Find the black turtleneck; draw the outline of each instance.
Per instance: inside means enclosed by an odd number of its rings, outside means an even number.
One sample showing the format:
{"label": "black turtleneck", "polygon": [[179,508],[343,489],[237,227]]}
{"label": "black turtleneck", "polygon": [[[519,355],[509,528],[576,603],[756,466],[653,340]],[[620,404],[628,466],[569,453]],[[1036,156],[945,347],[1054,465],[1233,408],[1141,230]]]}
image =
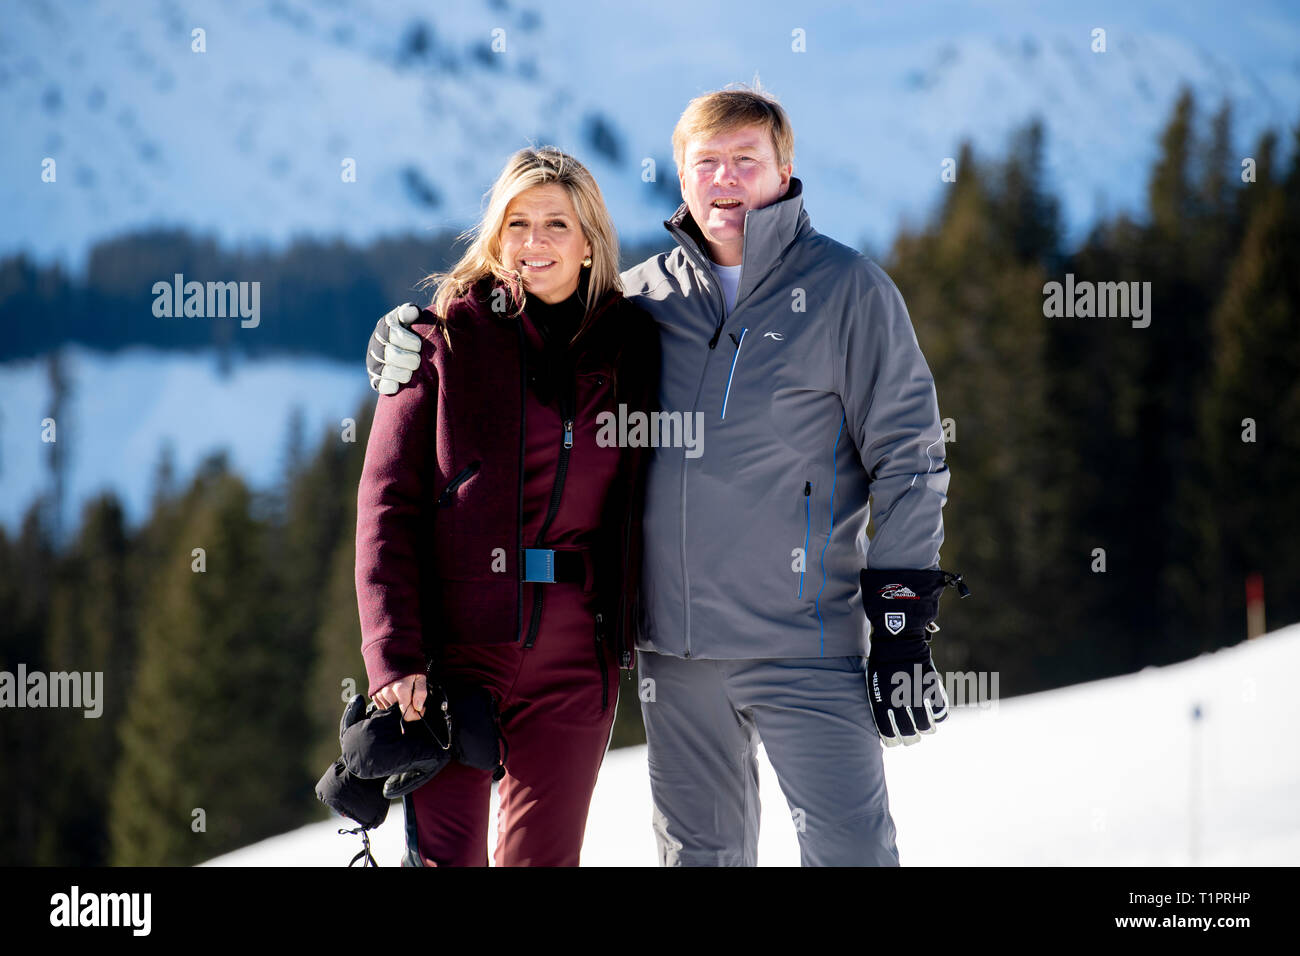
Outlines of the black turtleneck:
{"label": "black turtleneck", "polygon": [[530,383],[541,401],[549,405],[556,402],[562,390],[571,395],[574,383],[573,358],[569,345],[584,316],[585,308],[579,289],[563,301],[552,304],[546,303],[536,296],[528,295],[523,310],[542,336],[543,348],[530,359]]}
{"label": "black turtleneck", "polygon": [[575,290],[567,299],[553,304],[544,303],[539,297],[530,295],[526,299],[525,311],[543,337],[548,349],[566,350],[581,322],[585,312],[585,307],[579,295],[579,290]]}

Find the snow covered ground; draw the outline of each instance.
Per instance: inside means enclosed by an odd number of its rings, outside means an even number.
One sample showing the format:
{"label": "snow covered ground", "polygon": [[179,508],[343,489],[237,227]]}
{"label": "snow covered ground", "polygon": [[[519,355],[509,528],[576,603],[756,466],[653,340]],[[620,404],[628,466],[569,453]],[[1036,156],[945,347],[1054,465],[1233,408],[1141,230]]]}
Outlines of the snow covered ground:
{"label": "snow covered ground", "polygon": [[[901,861],[905,865],[1300,865],[1300,752],[1292,732],[1300,717],[1300,699],[1289,686],[1289,675],[1300,672],[1300,624],[1181,664],[1001,702],[994,710],[958,709],[937,734],[912,747],[884,751]],[[609,752],[600,775],[585,838],[583,865],[657,865],[644,746]],[[342,819],[304,827],[209,861],[210,866],[344,866],[360,845],[357,837],[337,835]],[[759,847],[760,866],[798,865],[799,859],[794,825],[770,766],[760,752],[763,813]],[[403,815],[399,801],[372,840],[379,865],[398,865],[402,851]]]}
{"label": "snow covered ground", "polygon": [[[64,520],[72,528],[79,524],[80,507],[87,499],[107,487],[117,491],[133,524],[146,517],[154,472],[164,443],[171,444],[178,482],[186,483],[205,454],[225,448],[232,468],[256,489],[268,489],[282,473],[293,408],[302,409],[307,452],[314,450],[326,426],[341,430],[341,420],[354,414],[370,392],[360,342],[355,364],[311,358],[242,359],[234,355],[228,376],[219,371],[215,352],[186,353],[134,348],[110,355],[80,347],[65,349],[65,370],[73,391],[68,408],[57,423],[56,437],[70,460]],[[50,391],[44,358],[0,364],[0,522],[13,532],[34,497],[45,492],[50,481],[47,464],[50,445],[42,441],[42,420],[50,411]]]}

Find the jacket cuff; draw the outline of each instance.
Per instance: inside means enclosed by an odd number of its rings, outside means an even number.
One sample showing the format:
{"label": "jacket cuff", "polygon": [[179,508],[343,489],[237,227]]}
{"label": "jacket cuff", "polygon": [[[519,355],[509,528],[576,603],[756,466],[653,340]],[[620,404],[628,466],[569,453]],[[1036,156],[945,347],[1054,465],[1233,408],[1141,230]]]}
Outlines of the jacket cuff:
{"label": "jacket cuff", "polygon": [[400,651],[395,647],[389,646],[394,642],[384,641],[369,645],[363,652],[369,684],[366,696],[371,697],[394,682],[415,674],[426,674],[427,663],[423,655]]}
{"label": "jacket cuff", "polygon": [[921,570],[899,569],[863,569],[860,574],[864,609],[872,627],[872,639],[884,640],[928,638],[927,626],[935,619],[943,589],[949,585],[957,587],[963,598],[970,593],[959,575],[939,569]]}

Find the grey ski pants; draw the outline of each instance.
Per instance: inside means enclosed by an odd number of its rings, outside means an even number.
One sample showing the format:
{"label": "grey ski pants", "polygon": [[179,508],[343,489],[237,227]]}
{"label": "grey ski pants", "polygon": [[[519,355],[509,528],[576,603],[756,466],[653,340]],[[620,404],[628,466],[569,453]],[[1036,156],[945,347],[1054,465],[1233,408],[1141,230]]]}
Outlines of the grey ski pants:
{"label": "grey ski pants", "polygon": [[889,808],[880,740],[868,704],[863,657],[735,660],[685,659],[641,650],[639,654],[642,711],[648,742],[648,760],[660,864],[667,866],[756,866],[760,811],[756,749],[761,739],[791,810],[804,866],[898,866],[896,832]]}

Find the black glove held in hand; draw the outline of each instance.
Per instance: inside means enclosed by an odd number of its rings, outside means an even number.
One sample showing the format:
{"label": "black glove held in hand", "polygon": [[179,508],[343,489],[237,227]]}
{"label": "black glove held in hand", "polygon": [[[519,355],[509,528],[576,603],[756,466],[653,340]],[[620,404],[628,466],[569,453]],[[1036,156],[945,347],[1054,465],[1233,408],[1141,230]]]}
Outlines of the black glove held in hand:
{"label": "black glove held in hand", "polygon": [[917,743],[921,734],[933,734],[937,723],[948,717],[948,701],[941,677],[932,663],[929,646],[930,634],[939,628],[933,623],[944,586],[955,586],[963,598],[970,593],[958,574],[937,570],[871,570],[860,572],[864,605],[871,627],[871,648],[867,671],[868,694],[876,727],[886,746]]}
{"label": "black glove held in hand", "polygon": [[[430,683],[429,710],[425,719],[432,721],[450,718],[446,726],[452,742],[445,760],[454,759],[467,766],[491,772],[494,780],[500,780],[506,773],[501,754],[503,749],[508,751],[504,737],[500,732],[499,716],[495,699],[486,687],[471,683],[450,682],[446,683]],[[431,767],[417,766],[389,777],[384,787],[384,795],[395,798],[420,787],[443,768],[444,760]],[[447,705],[445,717],[436,718],[438,699],[446,699]]]}
{"label": "black glove held in hand", "polygon": [[[319,800],[340,814],[351,818],[363,828],[377,828],[386,818],[389,808],[389,801],[383,794],[383,780],[358,777],[349,771],[344,759],[340,756],[320,779],[315,791]],[[340,723],[340,742],[348,730],[364,718],[366,709],[365,698],[356,694],[348,703]]]}

